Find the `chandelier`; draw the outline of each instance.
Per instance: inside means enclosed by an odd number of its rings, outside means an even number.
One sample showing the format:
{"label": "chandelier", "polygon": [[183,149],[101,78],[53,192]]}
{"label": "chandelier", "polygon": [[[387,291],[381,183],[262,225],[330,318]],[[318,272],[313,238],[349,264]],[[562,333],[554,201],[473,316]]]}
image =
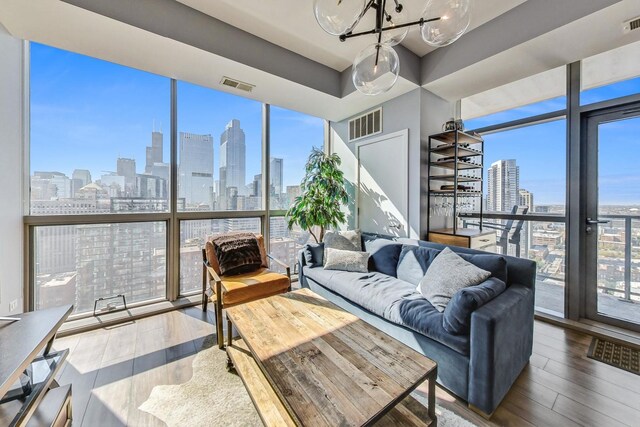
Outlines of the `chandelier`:
{"label": "chandelier", "polygon": [[[402,42],[408,33],[411,26],[419,25],[422,38],[429,46],[440,47],[451,44],[463,35],[470,23],[469,0],[427,0],[421,16],[419,20],[410,21],[408,12],[399,0],[393,0],[394,6],[387,12],[387,0],[314,0],[314,11],[317,22],[327,33],[337,36],[343,42],[350,38],[375,34],[377,40],[358,53],[353,63],[352,72],[352,80],[357,90],[367,95],[378,95],[391,89],[397,80],[399,72],[399,58],[393,47]],[[368,11],[375,10],[375,27],[369,31],[352,32]]]}

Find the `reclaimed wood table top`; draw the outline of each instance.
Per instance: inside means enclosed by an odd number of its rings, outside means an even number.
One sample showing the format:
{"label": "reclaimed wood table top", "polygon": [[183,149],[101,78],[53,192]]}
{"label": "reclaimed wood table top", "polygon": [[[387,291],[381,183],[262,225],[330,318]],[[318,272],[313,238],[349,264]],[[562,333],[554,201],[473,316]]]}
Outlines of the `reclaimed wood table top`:
{"label": "reclaimed wood table top", "polygon": [[316,294],[307,289],[292,292],[263,299],[227,309],[227,314],[247,345],[260,368],[296,424],[319,426],[352,425],[370,425],[379,420],[407,396],[414,389],[429,377],[435,380],[436,363]]}

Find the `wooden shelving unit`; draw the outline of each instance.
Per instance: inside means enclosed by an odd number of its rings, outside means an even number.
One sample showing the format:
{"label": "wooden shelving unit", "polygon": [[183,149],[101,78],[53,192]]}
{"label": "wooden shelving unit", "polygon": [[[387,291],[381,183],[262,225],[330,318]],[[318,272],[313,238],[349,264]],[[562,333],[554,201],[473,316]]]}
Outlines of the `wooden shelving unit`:
{"label": "wooden shelving unit", "polygon": [[430,213],[435,198],[451,197],[451,212],[453,227],[434,231],[428,225],[428,234],[434,236],[438,235],[463,236],[468,237],[469,233],[483,235],[483,231],[458,229],[459,198],[477,197],[481,216],[482,214],[484,143],[482,137],[459,131],[450,131],[429,136],[427,146],[427,155],[426,162],[429,168],[426,192],[427,202],[427,212]]}

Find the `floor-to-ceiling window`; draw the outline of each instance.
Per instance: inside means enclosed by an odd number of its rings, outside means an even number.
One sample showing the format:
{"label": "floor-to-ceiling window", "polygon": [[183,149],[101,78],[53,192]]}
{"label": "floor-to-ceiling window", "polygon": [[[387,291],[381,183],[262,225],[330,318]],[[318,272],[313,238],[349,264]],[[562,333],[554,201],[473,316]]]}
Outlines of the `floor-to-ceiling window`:
{"label": "floor-to-ceiling window", "polygon": [[[565,223],[566,201],[566,124],[565,69],[561,67],[462,100],[462,109],[466,129],[478,129],[484,139],[484,163],[483,182],[484,206],[483,229],[495,232],[497,243],[495,250],[500,253],[535,260],[537,264],[536,293],[536,306],[538,310],[561,316],[564,312],[565,299],[566,237]],[[479,214],[462,212],[462,226],[480,227]]]}
{"label": "floor-to-ceiling window", "polygon": [[[497,252],[531,258],[537,262],[536,310],[577,320],[584,318],[638,330],[640,321],[640,288],[636,286],[639,275],[640,198],[637,169],[634,160],[637,156],[640,107],[640,43],[636,42],[585,59],[578,63],[552,70],[462,99],[462,111],[467,129],[477,129],[485,139],[485,226],[495,227],[499,243]],[[462,222],[477,227],[479,215],[462,213]],[[582,126],[567,127],[567,118],[575,118]],[[571,91],[571,99],[580,101],[567,103],[566,90]],[[567,195],[568,188],[579,189]]]}
{"label": "floor-to-ceiling window", "polygon": [[[74,305],[74,313],[93,311],[95,300],[123,294],[129,304],[166,297],[166,262],[167,224],[158,215],[169,212],[169,190],[170,79],[38,44],[32,43],[30,75],[30,177],[29,215],[51,220],[33,227],[33,308],[44,308],[65,303]],[[122,214],[140,214],[140,220],[129,217],[122,222]],[[85,221],[70,220],[83,216]]]}
{"label": "floor-to-ceiling window", "polygon": [[[207,238],[224,231],[248,231],[271,235],[268,245],[275,256],[294,266],[297,252],[308,236],[300,229],[289,230],[283,214],[297,194],[310,148],[324,146],[324,120],[264,104],[241,96],[218,91],[39,44],[30,43],[30,80],[29,203],[24,222],[28,228],[30,304],[36,309],[63,304],[75,304],[75,316],[91,313],[97,300],[123,294],[129,305],[167,299],[200,291],[202,286],[202,247]],[[271,157],[264,161],[265,147],[270,147]],[[271,133],[263,132],[270,117]]]}
{"label": "floor-to-ceiling window", "polygon": [[289,230],[285,214],[291,205],[301,193],[300,183],[305,173],[305,164],[313,148],[322,148],[324,139],[324,120],[279,107],[270,107],[270,135],[269,184],[268,189],[270,196],[270,248],[274,255],[289,265],[293,271],[297,263],[297,252],[312,238],[307,230],[302,230],[296,226]]}
{"label": "floor-to-ceiling window", "polygon": [[[262,218],[264,207],[262,193],[262,142],[263,121],[262,104],[256,101],[183,82],[177,82],[177,133],[178,155],[177,164],[178,210],[185,212],[197,212],[232,211],[234,215],[226,216],[222,213],[217,213],[216,218],[186,219],[180,221],[180,293],[185,294],[202,288],[202,249],[207,238],[219,233],[234,231],[262,232]],[[259,210],[260,215],[247,217],[236,217],[234,213]]]}

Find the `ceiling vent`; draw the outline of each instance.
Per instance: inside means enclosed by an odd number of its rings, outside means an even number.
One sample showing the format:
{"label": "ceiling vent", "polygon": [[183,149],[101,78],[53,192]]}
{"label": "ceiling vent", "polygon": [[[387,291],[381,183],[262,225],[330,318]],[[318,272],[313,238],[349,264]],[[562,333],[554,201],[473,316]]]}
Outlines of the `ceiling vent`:
{"label": "ceiling vent", "polygon": [[623,31],[625,34],[630,32],[636,30],[640,29],[640,17],[638,17],[624,22],[623,25]]}
{"label": "ceiling vent", "polygon": [[222,78],[221,83],[223,85],[238,89],[247,92],[251,92],[255,85],[254,85],[236,80],[230,78],[226,76]]}
{"label": "ceiling vent", "polygon": [[357,117],[349,120],[349,135],[348,140],[351,142],[367,137],[378,134],[382,132],[382,107]]}

